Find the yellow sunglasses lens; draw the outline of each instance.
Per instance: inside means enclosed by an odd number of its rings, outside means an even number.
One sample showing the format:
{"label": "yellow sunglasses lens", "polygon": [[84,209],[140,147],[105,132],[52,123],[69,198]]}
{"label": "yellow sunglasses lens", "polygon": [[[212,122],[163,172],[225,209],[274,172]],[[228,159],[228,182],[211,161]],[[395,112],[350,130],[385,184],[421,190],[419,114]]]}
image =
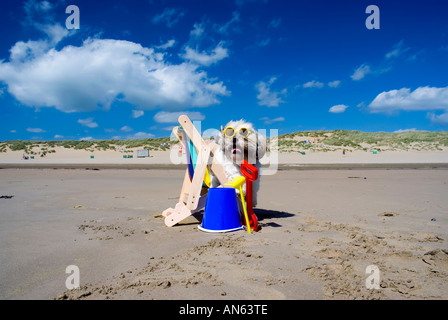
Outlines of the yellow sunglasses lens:
{"label": "yellow sunglasses lens", "polygon": [[229,127],[227,127],[224,131],[225,136],[229,137],[233,137],[235,133],[235,130],[233,128]]}
{"label": "yellow sunglasses lens", "polygon": [[247,137],[249,133],[249,130],[246,128],[240,128],[239,132],[238,130],[239,135],[241,135],[243,137]]}

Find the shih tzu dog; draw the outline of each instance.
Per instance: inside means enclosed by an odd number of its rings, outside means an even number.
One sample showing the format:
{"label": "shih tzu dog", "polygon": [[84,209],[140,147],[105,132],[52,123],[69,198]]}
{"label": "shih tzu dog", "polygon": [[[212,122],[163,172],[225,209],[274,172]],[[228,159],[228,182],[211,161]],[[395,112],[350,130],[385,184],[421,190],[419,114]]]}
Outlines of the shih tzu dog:
{"label": "shih tzu dog", "polygon": [[[239,119],[239,121],[231,121],[226,124],[225,128],[221,128],[221,130],[217,136],[215,142],[221,147],[217,149],[214,155],[223,166],[228,176],[229,180],[242,175],[241,170],[241,162],[245,160],[256,167],[259,171],[258,179],[253,182],[253,206],[257,206],[257,194],[260,184],[260,169],[261,165],[259,160],[266,154],[266,138],[255,130],[252,124]],[[215,187],[219,186],[219,181],[215,176],[211,175],[211,187]],[[242,191],[245,193],[245,184]]]}

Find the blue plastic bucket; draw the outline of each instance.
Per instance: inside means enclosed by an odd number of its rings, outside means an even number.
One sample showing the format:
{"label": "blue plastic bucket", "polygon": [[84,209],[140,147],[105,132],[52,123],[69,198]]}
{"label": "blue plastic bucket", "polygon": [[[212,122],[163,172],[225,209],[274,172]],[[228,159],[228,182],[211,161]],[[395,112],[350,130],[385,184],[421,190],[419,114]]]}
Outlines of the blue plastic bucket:
{"label": "blue plastic bucket", "polygon": [[236,193],[234,188],[209,188],[207,198],[202,224],[197,227],[201,230],[208,232],[229,232],[243,229],[240,216]]}

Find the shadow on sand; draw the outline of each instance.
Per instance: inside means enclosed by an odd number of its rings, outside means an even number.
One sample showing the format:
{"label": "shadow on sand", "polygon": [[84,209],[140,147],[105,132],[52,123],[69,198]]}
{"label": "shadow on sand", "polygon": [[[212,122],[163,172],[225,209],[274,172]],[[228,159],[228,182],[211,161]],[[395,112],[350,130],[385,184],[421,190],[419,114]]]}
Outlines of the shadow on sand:
{"label": "shadow on sand", "polygon": [[[282,211],[272,210],[271,209],[253,208],[254,212],[257,217],[259,224],[260,229],[263,227],[281,227],[282,225],[275,222],[279,219],[287,218],[295,216],[294,214]],[[181,226],[190,225],[196,225],[200,224],[203,218],[204,210],[193,213],[192,216],[195,219],[190,219],[187,221],[181,222],[177,225]]]}
{"label": "shadow on sand", "polygon": [[261,227],[281,227],[281,225],[274,221],[278,220],[276,219],[288,218],[294,216],[294,214],[282,211],[273,210],[269,209],[253,208],[254,212],[258,219],[259,225]]}

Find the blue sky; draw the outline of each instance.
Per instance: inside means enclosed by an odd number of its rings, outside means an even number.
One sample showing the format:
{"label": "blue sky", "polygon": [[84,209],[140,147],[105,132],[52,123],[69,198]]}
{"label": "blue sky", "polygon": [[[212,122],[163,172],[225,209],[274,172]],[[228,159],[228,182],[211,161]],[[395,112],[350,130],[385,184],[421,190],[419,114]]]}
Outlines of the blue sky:
{"label": "blue sky", "polygon": [[[177,1],[137,0],[132,1],[32,0],[25,1],[3,0],[0,15],[2,37],[0,43],[0,140],[122,139],[169,136],[179,114],[186,113],[194,120],[202,120],[202,129],[219,128],[230,120],[247,119],[259,129],[278,129],[280,134],[297,131],[343,129],[369,131],[430,130],[435,131],[448,130],[448,6],[444,0],[414,1],[347,1],[299,1],[249,0]],[[68,5],[76,5],[79,9],[79,29],[67,29],[66,21],[72,12],[65,13]],[[370,5],[376,5],[379,11],[379,29],[368,29],[365,24],[373,12],[365,9]],[[69,19],[69,27],[76,21]]]}

